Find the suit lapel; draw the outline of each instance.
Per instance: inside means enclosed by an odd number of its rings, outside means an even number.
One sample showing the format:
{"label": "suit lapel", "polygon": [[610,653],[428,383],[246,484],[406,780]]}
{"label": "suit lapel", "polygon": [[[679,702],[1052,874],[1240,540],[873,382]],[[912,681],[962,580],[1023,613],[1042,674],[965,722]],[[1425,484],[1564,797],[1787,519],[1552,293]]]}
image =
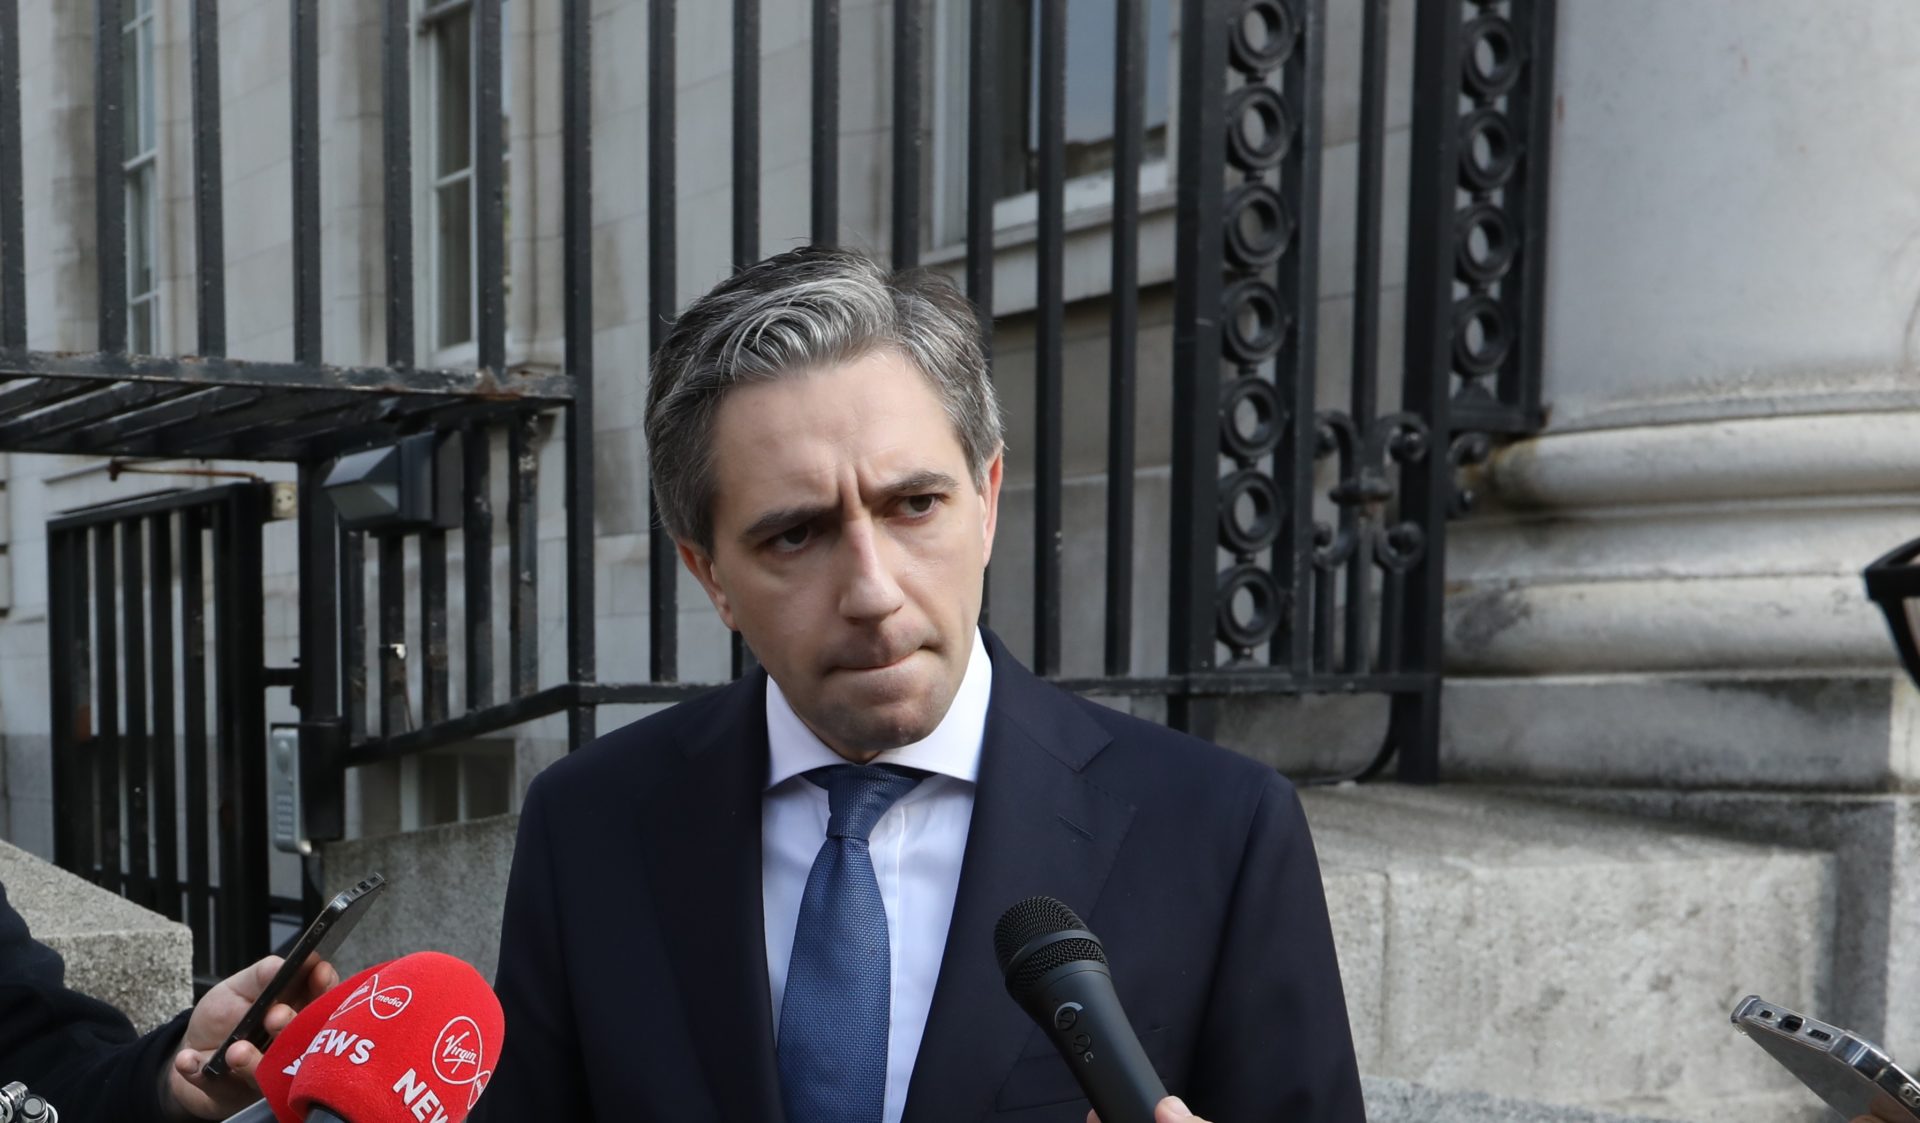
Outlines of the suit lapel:
{"label": "suit lapel", "polygon": [[721,716],[706,733],[677,750],[683,755],[678,775],[649,796],[642,824],[645,860],[656,903],[654,919],[661,927],[674,962],[697,1053],[705,1060],[709,1087],[723,1119],[778,1123],[783,1119],[775,1058],[765,943],[761,883],[761,809],[768,754],[764,709],[765,673],[743,677],[713,711]]}
{"label": "suit lapel", "polygon": [[986,633],[994,676],[979,777],[959,886],[942,963],[909,1090],[903,1123],[984,1118],[1034,1027],[1007,994],[992,949],[992,930],[1006,907],[1040,893],[1058,898],[1082,916],[1091,916],[1131,820],[1134,808],[1088,783],[1081,772],[1111,738],[1066,698],[1022,668],[991,633]]}

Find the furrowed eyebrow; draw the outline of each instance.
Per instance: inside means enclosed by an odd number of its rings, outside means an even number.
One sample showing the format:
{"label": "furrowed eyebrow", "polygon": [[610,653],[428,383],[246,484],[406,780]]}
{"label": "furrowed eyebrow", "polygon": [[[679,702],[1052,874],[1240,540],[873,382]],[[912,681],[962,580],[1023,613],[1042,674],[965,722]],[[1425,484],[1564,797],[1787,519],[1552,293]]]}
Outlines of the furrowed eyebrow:
{"label": "furrowed eyebrow", "polygon": [[[828,515],[839,508],[837,504],[800,505],[768,511],[754,520],[739,535],[741,542],[749,544],[778,531],[812,522]],[[958,490],[958,481],[946,473],[928,470],[909,474],[884,486],[879,493],[883,499]]]}

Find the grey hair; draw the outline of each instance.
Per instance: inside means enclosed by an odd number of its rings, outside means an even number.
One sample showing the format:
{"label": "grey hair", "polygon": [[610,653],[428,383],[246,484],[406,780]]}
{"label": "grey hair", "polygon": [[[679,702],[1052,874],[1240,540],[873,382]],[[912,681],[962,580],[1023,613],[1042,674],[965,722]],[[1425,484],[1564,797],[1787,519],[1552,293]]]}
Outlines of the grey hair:
{"label": "grey hair", "polygon": [[652,360],[645,424],[653,489],[661,521],[672,535],[712,553],[713,456],[711,434],[721,401],[730,390],[893,349],[917,367],[937,394],[966,456],[975,484],[980,487],[1002,444],[1002,418],[981,342],[981,322],[971,303],[944,276],[924,270],[889,271],[863,255],[824,246],[806,246],[745,267],[695,302],[682,314]]}

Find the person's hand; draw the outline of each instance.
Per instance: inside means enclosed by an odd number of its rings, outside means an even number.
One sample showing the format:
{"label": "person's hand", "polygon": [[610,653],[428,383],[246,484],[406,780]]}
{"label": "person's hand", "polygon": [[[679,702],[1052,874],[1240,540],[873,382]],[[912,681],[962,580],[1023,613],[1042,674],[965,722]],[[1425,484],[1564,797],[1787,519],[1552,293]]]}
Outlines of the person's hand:
{"label": "person's hand", "polygon": [[[170,1119],[225,1119],[259,1098],[260,1093],[253,1074],[261,1059],[261,1051],[247,1041],[237,1042],[226,1051],[230,1072],[219,1078],[202,1077],[199,1070],[275,976],[283,962],[279,956],[269,956],[228,978],[209,991],[193,1009],[181,1046],[164,1076],[162,1095],[165,1111]],[[315,964],[268,1012],[264,1023],[269,1036],[277,1035],[305,1005],[337,984],[340,977],[331,965],[323,962]]]}
{"label": "person's hand", "polygon": [[[1171,1095],[1160,1101],[1156,1107],[1154,1117],[1154,1123],[1208,1123],[1189,1110],[1181,1099]],[[1089,1111],[1086,1123],[1100,1123],[1097,1112]]]}

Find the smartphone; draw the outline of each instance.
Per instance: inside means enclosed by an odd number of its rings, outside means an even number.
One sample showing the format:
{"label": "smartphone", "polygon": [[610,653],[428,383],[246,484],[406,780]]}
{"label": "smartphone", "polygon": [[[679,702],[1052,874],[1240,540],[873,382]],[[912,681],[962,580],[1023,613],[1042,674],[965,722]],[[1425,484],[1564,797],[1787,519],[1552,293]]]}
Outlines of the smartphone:
{"label": "smartphone", "polygon": [[228,1074],[226,1051],[235,1043],[244,1040],[264,1049],[268,1039],[264,1024],[267,1013],[310,966],[310,960],[328,960],[386,886],[384,876],[375,873],[334,897],[318,914],[289,951],[283,964],[270,983],[246,1012],[226,1039],[202,1067],[202,1076],[219,1077]]}
{"label": "smartphone", "polygon": [[1756,996],[1747,996],[1735,1008],[1731,1016],[1734,1024],[1848,1121],[1864,1117],[1886,1123],[1920,1123],[1920,1085],[1874,1044],[1852,1033],[1809,1018]]}

